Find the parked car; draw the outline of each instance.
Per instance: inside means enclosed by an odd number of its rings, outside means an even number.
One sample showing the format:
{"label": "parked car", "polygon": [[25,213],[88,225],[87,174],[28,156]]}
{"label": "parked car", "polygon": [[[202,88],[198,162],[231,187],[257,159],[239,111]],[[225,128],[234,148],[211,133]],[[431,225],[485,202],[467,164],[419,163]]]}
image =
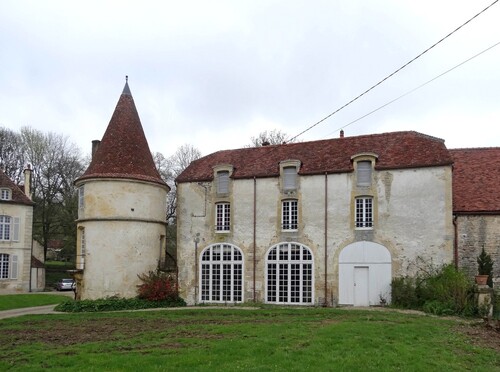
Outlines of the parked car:
{"label": "parked car", "polygon": [[56,283],[56,286],[55,286],[58,291],[70,290],[74,290],[76,285],[75,281],[72,279],[62,279]]}

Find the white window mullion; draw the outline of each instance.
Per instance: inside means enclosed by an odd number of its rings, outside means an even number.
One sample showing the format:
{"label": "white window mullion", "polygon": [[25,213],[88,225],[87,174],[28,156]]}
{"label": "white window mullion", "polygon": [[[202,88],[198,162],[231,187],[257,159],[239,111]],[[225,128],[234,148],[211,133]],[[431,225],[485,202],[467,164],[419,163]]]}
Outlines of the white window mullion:
{"label": "white window mullion", "polygon": [[[230,278],[232,278],[232,280],[230,280],[230,301],[233,302],[234,302],[234,264],[230,264],[230,269],[229,274],[230,272]],[[231,261],[233,262],[232,259]]]}
{"label": "white window mullion", "polygon": [[208,282],[208,301],[210,302],[213,300],[212,291],[213,270],[213,265],[211,264],[209,264],[209,268],[208,273],[209,271]]}
{"label": "white window mullion", "polygon": [[299,302],[302,303],[303,303],[303,268],[304,264],[299,264]]}

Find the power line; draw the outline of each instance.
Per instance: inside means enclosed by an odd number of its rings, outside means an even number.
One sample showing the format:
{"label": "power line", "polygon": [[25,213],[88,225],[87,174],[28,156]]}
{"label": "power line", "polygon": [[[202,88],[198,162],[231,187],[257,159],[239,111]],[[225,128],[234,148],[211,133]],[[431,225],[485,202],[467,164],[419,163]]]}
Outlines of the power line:
{"label": "power line", "polygon": [[357,122],[391,104],[423,87],[439,78],[463,65],[499,45],[500,45],[500,41],[472,56],[451,68],[445,71],[431,79],[408,91],[395,98],[373,110],[352,121],[347,124],[342,126],[334,131],[329,133],[327,137],[341,129],[348,127],[348,126]]}
{"label": "power line", "polygon": [[289,139],[287,142],[291,142],[303,134],[307,132],[318,125],[337,113],[357,100],[393,76],[421,57],[442,42],[465,26],[476,18],[490,8],[500,0],[495,0],[495,1],[478,13],[445,36],[412,59],[390,74],[351,100],[320,120],[316,122],[295,136]]}

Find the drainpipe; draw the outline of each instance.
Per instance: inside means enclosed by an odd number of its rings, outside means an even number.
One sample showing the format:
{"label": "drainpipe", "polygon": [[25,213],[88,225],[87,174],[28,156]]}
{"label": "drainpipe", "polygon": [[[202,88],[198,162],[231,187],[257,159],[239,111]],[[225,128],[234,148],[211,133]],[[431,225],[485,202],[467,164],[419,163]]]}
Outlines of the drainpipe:
{"label": "drainpipe", "polygon": [[457,219],[457,215],[455,215],[453,216],[454,236],[454,244],[453,242],[454,248],[454,260],[455,268],[458,269],[458,232]]}
{"label": "drainpipe", "polygon": [[198,244],[200,240],[199,235],[201,234],[197,233],[194,239],[195,247],[195,301],[194,301],[196,306],[198,299]]}
{"label": "drainpipe", "polygon": [[256,178],[254,175],[254,187],[253,208],[253,301],[256,302],[256,207],[257,203],[256,194]]}
{"label": "drainpipe", "polygon": [[[33,256],[33,242],[34,220],[34,208],[32,208],[32,226],[31,237],[30,254],[29,263],[30,261],[29,270],[29,284],[28,289],[31,293],[33,289],[32,286]],[[26,168],[24,171],[24,192],[27,197],[32,201],[31,186],[31,165],[27,164]],[[38,268],[36,272],[37,276],[36,281],[38,285]],[[45,258],[44,263],[45,265]]]}
{"label": "drainpipe", "polygon": [[328,265],[327,261],[328,257],[327,251],[328,237],[328,217],[327,213],[328,197],[328,176],[326,171],[325,173],[325,187],[324,218],[324,297],[324,306],[326,307],[328,303],[327,296],[328,285],[327,283]]}

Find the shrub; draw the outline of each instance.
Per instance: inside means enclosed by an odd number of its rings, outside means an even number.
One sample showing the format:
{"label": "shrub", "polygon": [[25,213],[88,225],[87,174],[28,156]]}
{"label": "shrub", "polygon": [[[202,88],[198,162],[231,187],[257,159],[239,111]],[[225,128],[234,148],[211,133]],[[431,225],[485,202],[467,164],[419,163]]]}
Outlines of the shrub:
{"label": "shrub", "polygon": [[131,310],[136,310],[152,308],[169,307],[177,307],[186,306],[186,304],[182,298],[172,299],[168,299],[160,301],[152,301],[136,298],[107,297],[102,299],[92,300],[79,300],[81,301],[70,300],[63,302],[55,307],[55,311],[70,312],[95,312],[108,311]]}
{"label": "shrub", "polygon": [[457,269],[452,265],[446,265],[435,275],[430,277],[423,281],[422,292],[424,304],[429,301],[439,301],[443,306],[451,309],[454,314],[464,314],[473,302],[473,288],[472,283],[466,274],[462,271]]}
{"label": "shrub", "polygon": [[417,295],[416,284],[416,279],[411,277],[401,277],[399,278],[394,278],[391,283],[392,291],[391,295],[392,299],[392,304],[397,307],[406,308],[418,308],[422,305],[419,303],[419,299]]}
{"label": "shrub", "polygon": [[420,309],[433,314],[440,315],[465,315],[470,316],[477,312],[475,308],[473,297],[473,286],[467,275],[462,271],[458,270],[452,265],[447,265],[440,268],[431,268],[427,270],[420,270],[419,274],[414,277],[396,278],[392,280],[392,300],[394,306],[405,308]]}
{"label": "shrub", "polygon": [[492,277],[493,265],[493,261],[490,255],[486,253],[484,246],[483,244],[482,250],[480,254],[477,258],[478,268],[478,274],[481,275],[488,275],[488,284],[491,288],[492,286]]}
{"label": "shrub", "polygon": [[151,271],[146,274],[138,275],[139,279],[144,283],[138,286],[138,297],[149,301],[153,301],[174,300],[178,299],[178,289],[174,278],[170,274],[157,270],[155,271]]}

